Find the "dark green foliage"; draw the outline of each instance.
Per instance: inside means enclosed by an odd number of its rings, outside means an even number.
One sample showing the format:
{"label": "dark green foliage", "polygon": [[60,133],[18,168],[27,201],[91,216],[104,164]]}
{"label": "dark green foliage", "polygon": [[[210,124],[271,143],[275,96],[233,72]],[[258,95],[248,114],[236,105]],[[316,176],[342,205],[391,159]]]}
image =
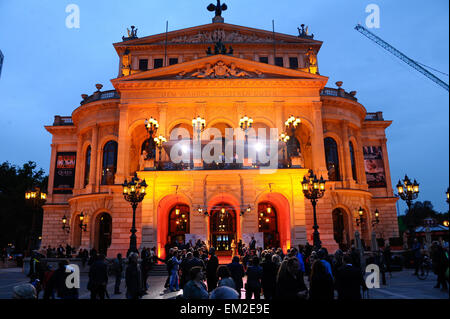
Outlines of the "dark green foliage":
{"label": "dark green foliage", "polygon": [[0,165],[0,248],[5,246],[10,243],[16,246],[17,251],[21,251],[26,250],[31,234],[32,216],[36,213],[36,236],[40,235],[42,227],[42,209],[39,207],[34,207],[25,201],[25,192],[35,187],[39,187],[46,192],[48,177],[42,169],[38,169],[36,163],[32,162],[28,162],[21,167],[5,162]]}

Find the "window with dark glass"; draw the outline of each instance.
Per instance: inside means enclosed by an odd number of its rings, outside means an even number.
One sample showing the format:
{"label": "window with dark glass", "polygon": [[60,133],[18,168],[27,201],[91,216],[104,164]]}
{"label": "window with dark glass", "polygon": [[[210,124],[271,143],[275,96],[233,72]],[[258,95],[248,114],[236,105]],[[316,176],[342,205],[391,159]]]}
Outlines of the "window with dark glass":
{"label": "window with dark glass", "polygon": [[284,67],[284,61],[283,57],[275,57],[275,65],[280,67]]}
{"label": "window with dark glass", "polygon": [[336,142],[333,138],[327,137],[324,141],[325,149],[326,163],[328,171],[329,179],[331,181],[339,181],[341,180],[340,173],[340,169],[337,143]]}
{"label": "window with dark glass", "polygon": [[357,178],[357,172],[356,163],[354,147],[352,142],[349,143],[350,153],[351,164],[352,172],[352,176],[354,181],[358,181]]}
{"label": "window with dark glass", "polygon": [[148,59],[140,59],[139,62],[139,70],[144,71],[148,70]]}
{"label": "window with dark glass", "polygon": [[268,64],[269,63],[268,58],[269,57],[259,57],[259,61],[260,63],[264,63]]}
{"label": "window with dark glass", "polygon": [[105,144],[103,151],[103,158],[102,181],[102,185],[114,185],[115,175],[117,168],[117,154],[118,146],[117,142],[113,141],[109,141],[109,142]]}
{"label": "window with dark glass", "polygon": [[290,57],[289,60],[290,68],[293,69],[298,69],[298,58],[296,57]]}
{"label": "window with dark glass", "polygon": [[87,151],[86,149],[85,161],[84,180],[84,187],[86,187],[89,183],[90,168],[91,160],[91,146],[88,146]]}
{"label": "window with dark glass", "polygon": [[170,58],[169,61],[169,65],[173,65],[178,64],[178,58]]}
{"label": "window with dark glass", "polygon": [[157,69],[163,67],[163,59],[154,59],[154,69]]}

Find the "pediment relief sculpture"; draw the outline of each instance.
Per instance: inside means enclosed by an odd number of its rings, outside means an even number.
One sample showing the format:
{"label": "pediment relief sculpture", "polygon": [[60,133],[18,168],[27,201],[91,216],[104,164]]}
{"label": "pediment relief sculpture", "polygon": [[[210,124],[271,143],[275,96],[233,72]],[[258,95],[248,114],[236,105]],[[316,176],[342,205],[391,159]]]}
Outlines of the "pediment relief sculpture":
{"label": "pediment relief sculpture", "polygon": [[204,68],[191,73],[183,72],[179,73],[177,77],[179,79],[192,79],[196,78],[201,79],[213,79],[236,78],[263,78],[264,74],[256,69],[254,72],[245,71],[241,69],[237,68],[236,64],[232,62],[229,66],[222,61],[219,61],[215,64],[207,63]]}
{"label": "pediment relief sculpture", "polygon": [[[169,40],[169,43],[189,43],[193,44],[202,43],[215,43],[219,41],[230,43],[269,43],[273,42],[273,37],[261,37],[254,34],[252,35],[248,35],[242,34],[236,31],[226,31],[221,29],[217,29],[213,31],[198,32],[198,34],[181,36]],[[281,40],[277,40],[277,42],[285,42]]]}

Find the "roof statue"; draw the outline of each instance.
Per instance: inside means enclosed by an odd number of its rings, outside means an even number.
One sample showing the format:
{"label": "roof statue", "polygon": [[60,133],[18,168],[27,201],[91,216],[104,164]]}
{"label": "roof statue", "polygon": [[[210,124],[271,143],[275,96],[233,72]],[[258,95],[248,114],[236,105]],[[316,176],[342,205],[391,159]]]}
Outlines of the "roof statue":
{"label": "roof statue", "polygon": [[224,21],[223,17],[222,16],[222,11],[226,11],[228,8],[226,4],[225,3],[221,4],[220,0],[217,0],[217,5],[211,4],[207,7],[208,11],[212,11],[211,12],[215,11],[215,16],[213,19],[213,23],[223,23]]}
{"label": "roof statue", "polygon": [[124,41],[136,39],[139,37],[137,37],[137,33],[138,29],[134,26],[131,26],[131,30],[127,28],[127,33],[128,37],[122,37],[123,42]]}
{"label": "roof statue", "polygon": [[303,38],[312,39],[314,38],[314,34],[309,35],[309,27],[304,25],[305,24],[301,24],[301,28],[298,28],[299,36],[297,37]]}

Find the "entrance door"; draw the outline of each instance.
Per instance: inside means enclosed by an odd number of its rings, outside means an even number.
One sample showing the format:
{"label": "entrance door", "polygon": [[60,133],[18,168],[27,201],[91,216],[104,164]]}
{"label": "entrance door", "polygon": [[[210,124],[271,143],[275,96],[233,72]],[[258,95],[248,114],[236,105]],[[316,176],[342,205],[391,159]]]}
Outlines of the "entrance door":
{"label": "entrance door", "polygon": [[349,236],[350,236],[348,228],[348,223],[345,217],[345,212],[341,209],[335,209],[333,212],[333,223],[334,237],[335,241],[339,244],[340,249],[341,249],[345,250],[349,248]]}
{"label": "entrance door", "polygon": [[260,203],[258,206],[258,216],[259,232],[263,232],[264,236],[264,248],[267,249],[272,248],[276,248],[280,247],[280,241],[278,229],[278,222],[277,213],[274,207],[269,203]]}
{"label": "entrance door", "polygon": [[96,247],[99,254],[104,254],[106,257],[108,248],[111,246],[112,230],[112,220],[111,216],[107,213],[102,213],[97,217],[96,230],[97,228],[96,235]]}
{"label": "entrance door", "polygon": [[223,203],[218,205],[211,213],[210,221],[211,247],[214,247],[218,253],[227,254],[231,254],[232,250],[231,246],[233,239],[236,243],[236,213],[232,207],[227,204]]}

